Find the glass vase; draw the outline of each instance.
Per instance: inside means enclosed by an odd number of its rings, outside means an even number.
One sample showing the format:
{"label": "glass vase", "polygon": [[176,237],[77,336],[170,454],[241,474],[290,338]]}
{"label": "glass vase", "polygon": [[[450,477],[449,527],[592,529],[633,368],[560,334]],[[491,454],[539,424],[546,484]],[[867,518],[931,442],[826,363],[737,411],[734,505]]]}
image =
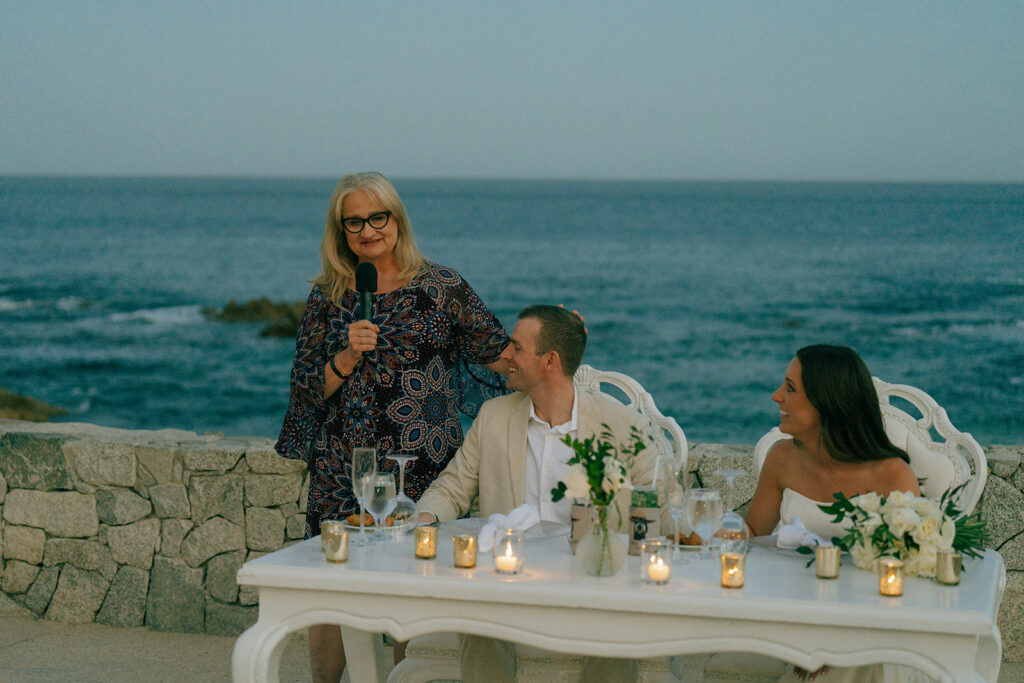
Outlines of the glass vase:
{"label": "glass vase", "polygon": [[615,574],[624,563],[627,553],[627,546],[625,541],[621,536],[610,529],[608,524],[609,506],[594,506],[593,511],[593,524],[588,533],[579,541],[576,551],[576,555],[581,567],[586,574],[594,576],[610,576]]}

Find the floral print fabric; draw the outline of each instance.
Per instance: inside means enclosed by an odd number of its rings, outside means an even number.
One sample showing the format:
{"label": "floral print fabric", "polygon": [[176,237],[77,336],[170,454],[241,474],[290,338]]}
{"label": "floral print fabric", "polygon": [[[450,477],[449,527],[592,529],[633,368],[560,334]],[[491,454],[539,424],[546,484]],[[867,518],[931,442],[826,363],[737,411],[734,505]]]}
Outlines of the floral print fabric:
{"label": "floral print fabric", "polygon": [[347,327],[359,318],[358,294],[348,290],[338,306],[328,300],[318,285],[311,290],[299,329],[291,377],[289,405],[275,449],[283,456],[307,461],[310,477],[305,537],[319,534],[320,519],[341,518],[358,509],[348,471],[352,447],[376,446],[379,471],[397,473],[397,465],[385,456],[399,453],[419,456],[406,469],[406,493],[416,501],[449,461],[463,440],[459,411],[474,417],[482,401],[505,392],[499,375],[478,366],[496,361],[509,340],[504,328],[457,271],[430,262],[425,269],[404,287],[373,297],[372,320],[380,329],[376,351],[365,354],[353,373],[328,400],[323,398],[325,363],[348,345]]}

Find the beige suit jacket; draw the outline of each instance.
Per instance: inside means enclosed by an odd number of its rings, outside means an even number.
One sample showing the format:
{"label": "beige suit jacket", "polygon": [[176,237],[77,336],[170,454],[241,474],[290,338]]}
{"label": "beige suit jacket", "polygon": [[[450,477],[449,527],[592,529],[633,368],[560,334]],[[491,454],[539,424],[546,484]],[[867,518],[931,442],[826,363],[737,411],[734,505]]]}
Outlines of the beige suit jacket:
{"label": "beige suit jacket", "polygon": [[[485,402],[464,441],[446,468],[423,495],[417,505],[417,510],[433,513],[441,522],[459,518],[468,512],[474,498],[479,494],[480,514],[485,517],[495,513],[506,514],[524,503],[527,434],[531,401],[526,394],[518,392]],[[618,443],[629,443],[631,426],[635,426],[645,435],[650,435],[650,422],[638,412],[606,396],[585,391],[576,385],[576,394],[579,404],[577,414],[577,438],[582,439],[601,433],[603,423],[608,425]],[[649,446],[631,463],[630,476],[633,485],[646,485],[651,483],[656,460],[655,448]],[[610,516],[622,520],[621,531],[628,527],[628,492],[615,498],[621,514]]]}

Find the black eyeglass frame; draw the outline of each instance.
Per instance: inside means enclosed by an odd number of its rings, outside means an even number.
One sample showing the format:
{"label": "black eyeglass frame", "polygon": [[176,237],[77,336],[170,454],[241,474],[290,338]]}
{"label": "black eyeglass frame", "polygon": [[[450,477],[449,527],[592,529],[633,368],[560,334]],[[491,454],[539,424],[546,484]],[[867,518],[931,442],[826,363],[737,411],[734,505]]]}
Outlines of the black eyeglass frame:
{"label": "black eyeglass frame", "polygon": [[[393,214],[388,210],[384,211],[376,212],[365,218],[356,216],[342,217],[339,221],[340,226],[347,232],[351,234],[360,234],[368,223],[372,229],[380,230],[387,226]],[[348,221],[359,221],[359,225],[358,229],[349,228]],[[382,215],[384,218],[380,225],[375,225],[375,221],[379,221]]]}

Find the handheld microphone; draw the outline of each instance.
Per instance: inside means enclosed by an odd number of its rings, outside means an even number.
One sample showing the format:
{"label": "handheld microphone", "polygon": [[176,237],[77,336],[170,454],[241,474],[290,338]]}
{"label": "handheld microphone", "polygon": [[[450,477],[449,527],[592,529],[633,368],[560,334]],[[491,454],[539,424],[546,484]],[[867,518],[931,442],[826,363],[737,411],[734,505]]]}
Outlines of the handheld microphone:
{"label": "handheld microphone", "polygon": [[360,297],[361,319],[366,320],[371,320],[372,308],[372,295],[377,290],[378,274],[377,270],[373,264],[368,262],[363,262],[358,264],[355,273],[355,285]]}

